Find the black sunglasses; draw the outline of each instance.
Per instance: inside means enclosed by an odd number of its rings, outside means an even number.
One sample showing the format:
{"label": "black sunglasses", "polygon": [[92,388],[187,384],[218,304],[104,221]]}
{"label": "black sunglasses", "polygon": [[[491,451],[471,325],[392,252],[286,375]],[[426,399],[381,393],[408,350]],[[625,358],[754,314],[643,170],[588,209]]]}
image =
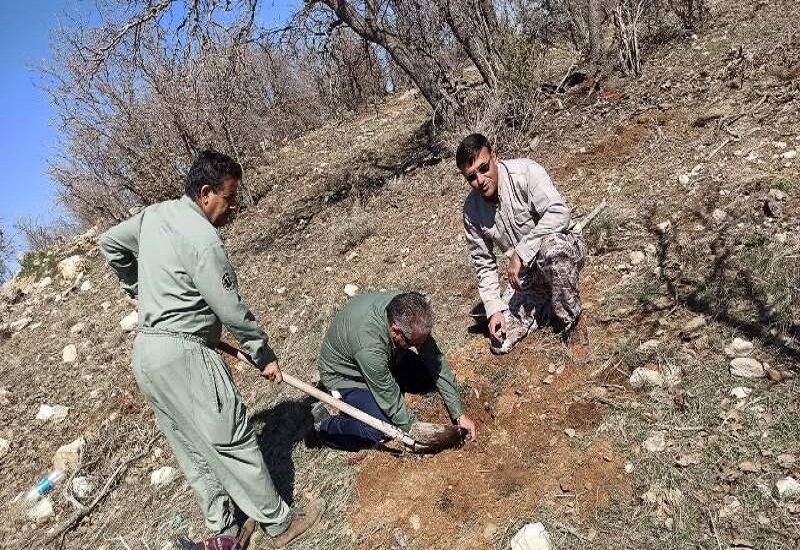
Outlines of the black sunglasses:
{"label": "black sunglasses", "polygon": [[485,174],[489,171],[490,167],[490,161],[486,161],[477,167],[476,171],[471,172],[465,176],[468,182],[473,182],[477,177],[477,173]]}

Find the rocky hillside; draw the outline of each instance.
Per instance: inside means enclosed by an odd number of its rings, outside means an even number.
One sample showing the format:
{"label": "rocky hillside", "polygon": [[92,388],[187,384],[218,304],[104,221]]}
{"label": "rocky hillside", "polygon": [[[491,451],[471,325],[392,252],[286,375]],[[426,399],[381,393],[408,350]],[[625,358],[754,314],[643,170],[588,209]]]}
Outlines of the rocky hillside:
{"label": "rocky hillside", "polygon": [[[556,548],[796,548],[800,542],[800,404],[798,373],[800,158],[800,4],[791,0],[751,3],[715,2],[712,23],[700,34],[649,47],[643,77],[636,81],[613,76],[543,99],[535,107],[542,123],[524,151],[499,147],[501,156],[532,156],[548,169],[578,216],[605,199],[609,207],[586,232],[592,251],[581,282],[596,359],[587,369],[572,367],[557,336],[546,330],[532,336],[510,356],[492,357],[468,313],[479,300],[462,238],[460,206],[468,189],[446,153],[430,152],[424,105],[412,94],[396,98],[380,111],[321,129],[281,148],[267,164],[245,177],[264,197],[226,229],[225,236],[244,296],[269,333],[287,371],[313,382],[317,349],[329,320],[347,298],[344,289],[412,288],[430,294],[438,314],[436,333],[451,359],[472,415],[479,420],[480,440],[459,450],[425,458],[372,453],[355,466],[344,454],[315,447],[303,437],[310,424],[310,403],[288,388],[273,388],[241,364],[230,365],[255,423],[270,470],[285,498],[296,503],[320,495],[329,503],[322,525],[294,548],[503,548],[525,523],[542,522]],[[24,259],[22,273],[4,289],[0,306],[0,467],[0,547],[167,548],[180,534],[199,539],[205,531],[192,495],[135,384],[130,369],[130,305],[98,255],[92,231],[64,247]],[[32,518],[21,506],[20,496],[57,461],[70,472]],[[444,414],[437,397],[412,403],[425,418]]]}

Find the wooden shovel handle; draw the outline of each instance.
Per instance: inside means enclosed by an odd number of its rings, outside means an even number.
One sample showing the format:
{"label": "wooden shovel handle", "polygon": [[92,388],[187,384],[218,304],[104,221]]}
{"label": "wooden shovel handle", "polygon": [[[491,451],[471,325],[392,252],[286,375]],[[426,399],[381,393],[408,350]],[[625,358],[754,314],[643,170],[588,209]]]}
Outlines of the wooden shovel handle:
{"label": "wooden shovel handle", "polygon": [[[331,406],[336,409],[360,421],[409,447],[413,450],[417,447],[416,441],[400,429],[344,402],[323,391],[284,372],[282,373],[283,381],[292,387]],[[240,360],[248,363],[258,368],[249,356],[240,350],[224,342],[217,343],[217,349]]]}

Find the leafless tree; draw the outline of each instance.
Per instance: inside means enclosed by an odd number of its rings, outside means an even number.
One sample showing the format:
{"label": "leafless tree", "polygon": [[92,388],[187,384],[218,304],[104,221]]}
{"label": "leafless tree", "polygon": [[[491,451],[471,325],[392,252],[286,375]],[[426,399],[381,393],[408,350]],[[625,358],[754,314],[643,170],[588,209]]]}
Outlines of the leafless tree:
{"label": "leafless tree", "polygon": [[641,75],[641,63],[638,32],[640,21],[644,12],[646,0],[619,0],[613,12],[613,18],[616,35],[619,62],[621,70],[627,75],[637,77]]}
{"label": "leafless tree", "polygon": [[74,234],[76,229],[73,223],[63,217],[59,217],[49,222],[45,222],[36,219],[30,216],[23,216],[14,221],[13,227],[20,234],[24,240],[25,244],[24,248],[28,251],[37,251],[44,250],[52,246],[63,243],[66,239]]}
{"label": "leafless tree", "polygon": [[4,282],[10,275],[10,271],[9,262],[14,251],[13,243],[5,228],[0,224],[0,283]]}

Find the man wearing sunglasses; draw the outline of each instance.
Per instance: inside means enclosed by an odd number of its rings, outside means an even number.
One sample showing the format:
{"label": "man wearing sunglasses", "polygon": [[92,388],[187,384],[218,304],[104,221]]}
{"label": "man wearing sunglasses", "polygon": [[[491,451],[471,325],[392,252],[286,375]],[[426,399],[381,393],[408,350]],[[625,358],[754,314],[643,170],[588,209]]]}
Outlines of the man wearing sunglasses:
{"label": "man wearing sunglasses", "polygon": [[[476,438],[476,428],[472,420],[465,414],[454,376],[431,334],[433,322],[432,308],[423,295],[415,292],[388,291],[367,293],[351,299],[335,317],[324,338],[318,362],[321,385],[335,396],[373,416],[409,432],[416,420],[403,400],[403,392],[422,393],[438,390],[453,421],[468,431],[470,439]],[[351,451],[374,447],[386,439],[384,434],[351,417],[344,415],[330,416],[319,402],[312,411],[316,430],[322,442],[331,447]]]}
{"label": "man wearing sunglasses", "polygon": [[[586,256],[586,246],[581,236],[569,230],[571,213],[546,172],[540,165],[530,159],[498,160],[487,138],[481,134],[472,134],[463,139],[456,152],[456,164],[472,189],[465,202],[463,215],[468,250],[477,275],[479,291],[487,315],[491,350],[498,354],[507,353],[532,330],[551,323],[562,332],[576,363],[582,364],[590,361],[590,347],[578,289],[578,275]],[[496,245],[507,258],[506,276],[510,285],[505,293],[501,293],[497,262],[493,250]]]}

